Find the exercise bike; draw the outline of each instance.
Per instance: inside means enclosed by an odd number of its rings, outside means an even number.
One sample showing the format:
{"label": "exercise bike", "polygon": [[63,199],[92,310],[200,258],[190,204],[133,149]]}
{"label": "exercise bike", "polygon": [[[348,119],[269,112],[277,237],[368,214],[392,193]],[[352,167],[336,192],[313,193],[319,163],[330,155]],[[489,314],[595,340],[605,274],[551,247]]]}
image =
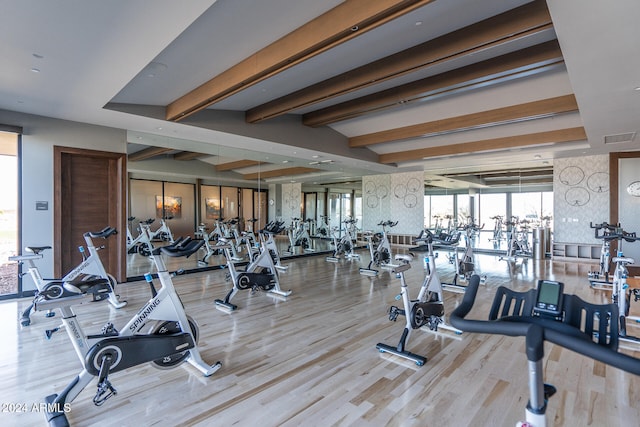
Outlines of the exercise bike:
{"label": "exercise bike", "polygon": [[494,243],[494,248],[498,248],[500,245],[500,241],[504,240],[503,221],[503,217],[499,215],[495,215],[490,217],[490,219],[494,220],[494,225],[492,237],[488,239]]}
{"label": "exercise bike", "polygon": [[634,296],[634,301],[640,300],[640,289],[631,289],[627,283],[628,273],[627,265],[634,263],[634,259],[624,256],[622,248],[623,241],[631,243],[640,240],[640,237],[637,237],[635,232],[631,233],[625,232],[622,228],[618,228],[615,233],[610,233],[607,237],[611,237],[618,240],[617,251],[617,256],[613,257],[612,261],[616,266],[613,273],[612,292],[612,302],[617,305],[618,309],[619,331],[621,341],[634,344],[632,349],[639,350],[640,338],[627,333],[627,320],[633,320],[638,327],[640,323],[640,317],[633,316],[629,316],[631,297]]}
{"label": "exercise bike", "polygon": [[[140,221],[138,224],[139,235],[134,239],[130,239],[131,234],[128,228],[127,230],[128,234],[127,243],[127,253],[130,254],[137,253],[143,256],[150,256],[155,249],[155,247],[151,241],[150,234],[151,236],[150,226],[156,220],[150,217],[149,219]],[[130,217],[132,222],[135,217]]]}
{"label": "exercise bike", "polygon": [[[34,301],[43,290],[51,283],[68,282],[75,282],[100,277],[108,280],[112,290],[107,297],[113,307],[118,309],[126,306],[126,301],[119,301],[117,294],[115,292],[117,281],[113,276],[107,273],[97,252],[104,247],[96,247],[93,242],[93,238],[101,238],[106,239],[112,235],[117,234],[116,228],[107,227],[99,232],[88,232],[83,234],[86,245],[86,250],[82,245],[78,248],[82,256],[82,262],[60,279],[49,280],[42,277],[34,261],[43,258],[43,252],[52,247],[48,246],[35,247],[37,246],[29,246],[25,248],[28,254],[18,255],[9,257],[9,261],[15,261],[21,263],[27,263],[27,270],[37,289]],[[30,313],[34,306],[34,302],[22,312],[20,321],[22,326],[27,326],[31,324]],[[50,317],[54,316],[54,311],[49,311],[45,317]]]}
{"label": "exercise bike", "polygon": [[312,241],[308,231],[311,219],[302,220],[299,218],[292,218],[292,223],[287,232],[290,244],[287,250],[289,254],[295,254],[295,247],[301,247],[304,252],[316,252],[311,246]]}
{"label": "exercise bike", "polygon": [[382,227],[382,233],[365,232],[364,236],[367,241],[370,253],[370,261],[367,268],[360,268],[359,273],[364,275],[373,276],[378,275],[378,270],[372,268],[374,265],[378,267],[392,269],[396,266],[390,263],[392,257],[391,252],[391,248],[387,233],[386,227],[394,227],[399,223],[396,221],[386,220],[377,224]]}
{"label": "exercise bike", "polygon": [[[442,283],[442,289],[458,293],[465,293],[466,285],[459,284],[459,280],[468,281],[475,272],[475,267],[473,250],[472,237],[480,231],[484,226],[479,226],[472,221],[457,229],[461,232],[464,232],[465,237],[465,250],[462,258],[458,258],[458,249],[456,246],[453,251],[453,256],[449,258],[449,262],[455,265],[456,272],[452,283]],[[483,284],[487,276],[481,276],[481,281]]]}
{"label": "exercise bike", "polygon": [[330,238],[331,232],[329,225],[329,217],[325,215],[320,215],[320,220],[321,218],[320,224],[317,225],[315,230],[314,237],[321,238]]}
{"label": "exercise bike", "polygon": [[543,374],[544,341],[547,341],[630,373],[640,376],[640,360],[618,352],[618,339],[617,322],[613,321],[618,315],[616,304],[596,305],[588,303],[577,296],[563,293],[563,284],[559,282],[540,280],[536,289],[525,292],[516,292],[502,286],[498,288],[489,315],[489,321],[465,319],[475,302],[480,280],[476,274],[471,278],[462,302],[451,314],[450,319],[453,325],[467,332],[526,337],[526,353],[528,361],[528,371],[530,397],[526,409],[526,418],[524,422],[519,422],[516,426],[539,427],[547,426],[545,414],[548,400],[556,392],[556,388],[544,383]]}
{"label": "exercise bike", "polygon": [[352,233],[355,228],[356,219],[348,217],[342,222],[345,224],[344,235],[340,238],[338,238],[338,234],[339,230],[338,227],[332,227],[332,231],[334,250],[333,255],[325,258],[327,262],[338,262],[343,255],[348,260],[359,258],[359,254],[356,254],[354,244],[355,238]]}
{"label": "exercise bike", "polygon": [[504,223],[508,228],[507,233],[507,249],[506,256],[500,258],[500,260],[515,261],[519,257],[531,257],[531,252],[528,237],[528,228],[524,221],[525,227],[520,227],[521,222],[519,221],[518,217],[512,217],[512,221],[508,221]]}
{"label": "exercise bike", "polygon": [[167,241],[174,244],[174,238],[171,231],[169,226],[166,221],[174,218],[172,217],[164,217],[159,219],[161,224],[158,229],[154,231],[150,231],[148,237],[150,241],[156,240]]}
{"label": "exercise bike", "polygon": [[[197,347],[198,329],[196,322],[185,313],[184,308],[161,256],[153,256],[161,286],[141,309],[118,331],[112,323],[107,323],[98,334],[86,335],[72,307],[92,299],[105,299],[113,291],[108,280],[100,279],[72,284],[68,282],[57,282],[46,287],[36,298],[35,307],[37,311],[59,309],[62,315],[63,323],[78,357],[84,369],[59,393],[47,396],[45,400],[47,409],[46,416],[50,426],[68,426],[65,409],[96,376],[98,380],[97,390],[93,398],[94,405],[99,406],[118,393],[109,380],[109,374],[121,371],[148,362],[159,368],[172,368],[186,360],[206,377],[210,376],[221,367],[220,361],[210,366],[203,361]],[[182,249],[161,248],[162,254],[173,257],[191,256],[202,245],[202,241],[193,241]],[[147,274],[147,281],[152,284],[151,274]],[[48,338],[54,332],[48,331]]]}
{"label": "exercise bike", "polygon": [[275,265],[267,249],[263,249],[260,255],[255,261],[248,265],[244,271],[237,270],[233,261],[231,252],[231,248],[224,238],[219,238],[219,246],[224,252],[227,259],[227,269],[228,267],[227,279],[232,281],[233,285],[231,289],[227,294],[224,299],[215,299],[215,306],[227,312],[235,311],[238,307],[231,303],[231,299],[241,290],[251,290],[253,294],[258,291],[263,291],[273,296],[287,298],[292,292],[291,290],[283,291],[280,287],[278,275]]}
{"label": "exercise bike", "polygon": [[392,270],[400,279],[401,287],[401,292],[395,299],[401,299],[404,307],[391,306],[388,311],[388,317],[390,321],[396,321],[399,315],[405,316],[405,326],[398,344],[394,346],[382,343],[377,343],[376,348],[382,353],[390,353],[413,361],[420,367],[427,361],[426,357],[407,351],[407,344],[412,330],[419,328],[433,332],[443,329],[450,331],[459,336],[462,332],[448,324],[445,319],[445,310],[441,283],[437,274],[435,264],[435,255],[433,251],[433,235],[429,230],[425,230],[426,235],[418,237],[415,242],[424,243],[428,246],[428,270],[417,297],[414,301],[410,299],[404,272],[411,268],[412,255],[398,254],[394,258],[401,263]]}
{"label": "exercise bike", "polygon": [[610,270],[611,255],[610,251],[611,241],[617,238],[615,233],[620,229],[620,224],[614,225],[604,222],[600,224],[596,224],[590,223],[590,228],[594,229],[595,237],[597,239],[602,239],[602,245],[600,253],[599,266],[599,271],[588,271],[588,276],[591,287],[595,289],[610,290],[612,289],[612,283],[609,276]]}
{"label": "exercise bike", "polygon": [[275,241],[275,236],[283,232],[285,228],[284,222],[280,221],[272,221],[262,230],[260,232],[261,246],[261,250],[266,250],[270,254],[276,269],[283,271],[288,270],[289,266],[282,264],[277,245]]}

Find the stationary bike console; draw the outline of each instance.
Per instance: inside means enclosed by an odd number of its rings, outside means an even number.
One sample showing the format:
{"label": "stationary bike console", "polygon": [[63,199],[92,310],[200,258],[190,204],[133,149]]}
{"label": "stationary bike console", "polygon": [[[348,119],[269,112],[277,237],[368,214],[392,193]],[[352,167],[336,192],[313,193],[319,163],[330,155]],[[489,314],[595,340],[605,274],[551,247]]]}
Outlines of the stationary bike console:
{"label": "stationary bike console", "polygon": [[491,334],[526,337],[526,352],[529,363],[530,398],[526,410],[526,420],[530,425],[541,426],[545,425],[546,400],[550,395],[547,391],[554,388],[543,383],[543,370],[544,342],[548,341],[565,348],[636,375],[640,375],[640,360],[618,352],[618,308],[616,304],[607,304],[599,305],[588,303],[575,295],[563,294],[563,285],[558,282],[540,280],[537,289],[532,289],[526,292],[517,292],[502,286],[498,288],[487,321],[464,319],[474,305],[480,281],[479,276],[473,275],[469,283],[462,302],[451,314],[450,320],[453,325],[463,331]]}

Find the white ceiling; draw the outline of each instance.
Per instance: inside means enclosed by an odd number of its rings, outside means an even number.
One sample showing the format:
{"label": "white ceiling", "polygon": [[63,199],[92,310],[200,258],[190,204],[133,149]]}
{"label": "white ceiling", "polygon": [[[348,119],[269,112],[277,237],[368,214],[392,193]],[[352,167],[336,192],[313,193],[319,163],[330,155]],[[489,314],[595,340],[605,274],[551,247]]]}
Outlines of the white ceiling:
{"label": "white ceiling", "polygon": [[[287,178],[310,182],[341,180],[366,174],[423,169],[428,176],[449,173],[550,166],[555,158],[640,149],[637,137],[631,142],[605,146],[604,136],[640,131],[640,68],[640,2],[636,0],[599,1],[591,0],[547,0],[554,29],[524,41],[480,52],[472,57],[443,64],[292,112],[288,117],[253,125],[238,120],[244,110],[529,2],[525,0],[438,0],[351,40],[211,106],[207,112],[219,116],[219,124],[206,123],[207,117],[178,123],[164,121],[161,108],[245,58],[342,2],[335,0],[192,0],[185,2],[162,0],[58,1],[26,0],[3,0],[0,17],[0,109],[127,129],[132,152],[151,144],[210,154],[211,163],[243,158],[270,162],[262,170],[279,167],[308,166],[315,159],[333,159],[336,163],[317,166],[327,172]],[[566,65],[541,74],[454,94],[332,124],[312,134],[331,136],[331,143],[316,145],[306,142],[299,114],[446,71],[558,37]],[[360,149],[348,149],[346,138],[572,93],[577,97],[579,113],[378,145]],[[580,126],[586,128],[587,141],[423,159],[386,166],[375,161],[377,154]],[[255,168],[236,171],[250,174]]]}

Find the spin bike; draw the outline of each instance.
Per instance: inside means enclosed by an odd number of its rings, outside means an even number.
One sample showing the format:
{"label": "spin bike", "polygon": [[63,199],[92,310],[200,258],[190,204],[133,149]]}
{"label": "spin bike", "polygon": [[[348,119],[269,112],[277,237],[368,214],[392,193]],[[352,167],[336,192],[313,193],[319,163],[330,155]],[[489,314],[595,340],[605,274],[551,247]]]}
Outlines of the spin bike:
{"label": "spin bike", "polygon": [[602,245],[600,253],[599,267],[599,271],[589,271],[588,276],[591,286],[595,289],[612,290],[612,283],[610,280],[610,269],[611,255],[610,251],[611,241],[617,239],[616,234],[619,229],[620,231],[620,224],[614,225],[604,222],[600,224],[596,224],[590,223],[590,228],[594,229],[596,239],[602,239]]}
{"label": "spin bike", "polygon": [[308,231],[310,223],[312,219],[301,220],[300,218],[292,218],[292,223],[288,230],[288,235],[290,243],[287,252],[291,254],[295,253],[295,247],[302,247],[304,252],[312,252],[316,251],[311,246],[312,241]]}
{"label": "spin bike", "polygon": [[268,250],[264,246],[260,255],[252,263],[248,264],[244,271],[237,270],[232,258],[231,247],[224,238],[219,238],[219,248],[224,250],[227,261],[227,267],[229,271],[227,275],[227,279],[232,281],[233,285],[231,290],[227,294],[223,300],[219,299],[215,299],[215,305],[225,311],[231,312],[237,309],[237,305],[231,303],[231,299],[235,296],[238,291],[243,290],[251,289],[252,293],[259,291],[263,291],[268,293],[277,297],[288,297],[292,292],[291,290],[283,291],[280,287],[277,270]]}
{"label": "spin bike", "polygon": [[330,238],[331,231],[329,225],[328,226],[329,218],[329,217],[325,215],[321,215],[319,216],[321,220],[319,226],[318,224],[315,230],[314,237],[323,238]]}
{"label": "spin bike", "polygon": [[529,399],[526,409],[526,421],[517,423],[517,426],[542,427],[547,426],[545,414],[548,400],[556,391],[556,387],[544,383],[544,342],[547,341],[635,375],[640,375],[640,360],[618,352],[618,339],[617,322],[611,320],[618,316],[618,308],[615,304],[597,305],[587,303],[577,296],[563,293],[563,283],[544,280],[539,280],[537,288],[524,292],[516,292],[502,286],[498,288],[489,315],[489,320],[473,320],[465,319],[475,302],[480,280],[476,274],[471,278],[462,302],[452,313],[450,318],[453,325],[467,332],[526,337],[526,353],[528,361]]}
{"label": "spin bike", "polygon": [[[473,241],[472,236],[479,232],[485,225],[479,226],[472,221],[457,229],[460,231],[465,233],[465,249],[464,254],[461,259],[458,256],[458,251],[456,246],[454,249],[454,256],[449,258],[449,262],[455,265],[456,272],[455,273],[453,283],[443,283],[442,285],[445,290],[460,293],[464,293],[467,285],[458,284],[458,279],[468,281],[473,274],[475,274],[475,267],[473,249]],[[482,276],[480,280],[484,283],[486,276]]]}
{"label": "spin bike", "polygon": [[153,241],[154,240],[158,240],[167,241],[174,244],[174,239],[171,231],[166,221],[174,218],[172,217],[164,217],[160,219],[161,226],[155,231],[150,231],[149,236],[149,240]]}
{"label": "spin bike", "polygon": [[260,231],[261,246],[261,250],[267,250],[272,259],[276,269],[283,271],[288,270],[289,266],[282,264],[277,245],[275,241],[275,235],[282,233],[286,227],[282,221],[271,221],[264,229]]}
{"label": "spin bike", "polygon": [[[96,247],[93,242],[93,238],[101,238],[106,239],[112,235],[117,234],[116,228],[107,227],[99,232],[89,232],[82,234],[86,243],[86,250],[82,245],[78,248],[82,256],[82,262],[62,278],[53,280],[44,279],[34,261],[43,258],[42,252],[52,247],[48,246],[37,247],[35,246],[29,246],[25,248],[28,254],[18,255],[9,257],[9,261],[16,261],[20,263],[26,262],[28,266],[28,273],[32,279],[37,288],[34,301],[42,291],[52,284],[58,284],[62,282],[75,282],[89,279],[99,277],[107,279],[112,290],[107,297],[109,301],[114,308],[121,308],[126,305],[126,301],[119,301],[115,291],[117,283],[116,279],[111,275],[106,272],[98,253],[104,246]],[[34,302],[21,313],[21,326],[27,326],[31,324],[30,313],[34,306]],[[54,316],[54,311],[48,311],[45,317],[50,317]]]}
{"label": "spin bike", "polygon": [[500,258],[500,260],[515,261],[518,256],[531,256],[531,252],[528,239],[528,231],[526,227],[521,228],[519,219],[516,217],[512,217],[512,221],[508,221],[504,223],[508,228],[507,233],[507,251],[506,256]]}
{"label": "spin bike", "polygon": [[334,252],[332,256],[326,257],[326,261],[331,262],[339,262],[341,256],[343,256],[347,259],[359,258],[359,254],[356,254],[354,244],[355,238],[354,234],[355,230],[355,224],[358,220],[349,217],[342,221],[345,225],[344,234],[341,238],[338,238],[338,234],[339,230],[338,227],[332,227],[332,234],[333,238]]}
{"label": "spin bike", "polygon": [[638,349],[637,345],[640,345],[640,338],[627,334],[627,319],[635,321],[636,325],[640,323],[640,317],[633,316],[629,316],[631,297],[633,294],[635,302],[640,300],[640,289],[631,289],[627,283],[628,273],[627,265],[634,263],[634,259],[624,256],[622,249],[623,240],[630,243],[640,240],[640,237],[637,237],[635,232],[631,233],[625,232],[622,228],[618,228],[615,233],[611,233],[607,236],[618,240],[617,249],[617,256],[613,257],[612,261],[616,266],[613,273],[612,294],[612,302],[617,305],[618,309],[619,330],[620,340],[626,342],[634,344],[634,349]]}
{"label": "spin bike", "polygon": [[391,248],[387,233],[386,227],[394,227],[399,223],[396,221],[386,220],[377,224],[382,227],[382,233],[375,233],[369,232],[364,235],[368,244],[370,255],[370,261],[367,268],[360,268],[359,273],[365,275],[377,275],[378,271],[372,268],[374,265],[383,268],[387,268],[391,269],[395,267],[394,265],[390,263],[392,257],[391,254]]}
{"label": "spin bike", "polygon": [[415,301],[410,299],[404,273],[411,268],[410,262],[414,258],[410,255],[398,254],[394,258],[401,263],[392,270],[400,278],[401,292],[395,299],[401,299],[404,307],[391,306],[388,311],[388,317],[390,321],[396,321],[399,315],[405,316],[406,321],[404,329],[398,344],[394,346],[382,343],[377,343],[376,348],[382,353],[390,353],[415,362],[417,366],[422,366],[427,361],[426,357],[410,352],[406,348],[412,330],[420,328],[435,332],[440,328],[450,331],[459,336],[462,332],[446,323],[443,296],[441,283],[437,274],[435,264],[435,255],[433,251],[433,235],[429,230],[425,230],[426,236],[417,237],[416,242],[426,244],[428,248],[428,271]]}
{"label": "spin bike", "polygon": [[[47,396],[45,400],[47,407],[46,417],[51,426],[69,426],[65,410],[96,376],[98,381],[97,388],[93,401],[97,407],[118,393],[109,380],[109,375],[147,362],[159,368],[172,368],[186,360],[206,377],[210,376],[221,367],[220,361],[210,366],[203,361],[197,347],[198,329],[196,322],[185,313],[183,305],[175,289],[170,275],[161,256],[153,256],[161,286],[141,309],[118,331],[112,323],[107,323],[98,334],[86,335],[72,308],[89,300],[106,298],[112,291],[109,280],[99,279],[72,284],[68,282],[59,282],[44,289],[36,298],[35,307],[37,311],[59,309],[62,315],[63,323],[78,357],[84,369],[59,393]],[[161,248],[162,254],[172,257],[190,256],[202,246],[202,241],[192,241],[182,249]],[[146,278],[153,290],[151,273]]]}
{"label": "spin bike", "polygon": [[503,217],[499,215],[496,215],[489,218],[494,220],[494,227],[492,237],[488,240],[494,242],[494,248],[500,247],[500,242],[504,240],[503,221]]}
{"label": "spin bike", "polygon": [[[150,237],[151,233],[150,228],[151,224],[156,220],[150,217],[149,219],[140,221],[138,227],[139,234],[135,239],[131,238],[131,234],[128,227],[127,232],[127,253],[129,254],[138,253],[143,256],[150,256],[155,249]],[[129,217],[130,222],[136,218],[134,217]]]}

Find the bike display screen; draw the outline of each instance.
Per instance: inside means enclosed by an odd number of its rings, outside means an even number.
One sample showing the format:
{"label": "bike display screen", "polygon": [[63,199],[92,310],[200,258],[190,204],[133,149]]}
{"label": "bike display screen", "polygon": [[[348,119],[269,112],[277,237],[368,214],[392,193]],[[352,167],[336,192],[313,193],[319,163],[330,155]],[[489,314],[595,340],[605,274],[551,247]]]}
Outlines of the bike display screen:
{"label": "bike display screen", "polygon": [[538,283],[536,299],[534,309],[534,314],[545,316],[559,317],[562,311],[563,283],[554,281],[544,280],[539,280]]}

